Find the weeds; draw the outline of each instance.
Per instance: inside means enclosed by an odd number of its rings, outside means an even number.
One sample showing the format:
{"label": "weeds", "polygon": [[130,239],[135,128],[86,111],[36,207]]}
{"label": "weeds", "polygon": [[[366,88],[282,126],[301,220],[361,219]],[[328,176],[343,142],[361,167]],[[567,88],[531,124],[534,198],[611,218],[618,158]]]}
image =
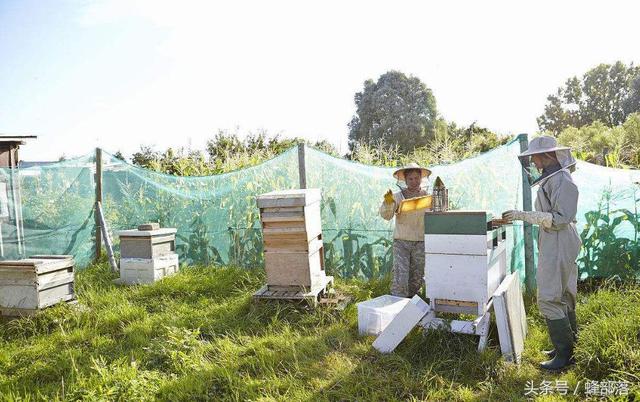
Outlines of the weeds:
{"label": "weeds", "polygon": [[[259,272],[230,268],[192,267],[150,286],[118,287],[112,284],[108,267],[104,263],[78,272],[78,286],[81,309],[61,304],[34,317],[0,322],[0,400],[167,400],[503,400],[523,400],[526,382],[566,381],[570,389],[587,380],[625,380],[635,384],[631,391],[640,396],[637,377],[640,348],[638,333],[640,290],[637,285],[609,284],[594,293],[580,295],[577,318],[581,331],[576,351],[577,365],[563,374],[546,374],[535,368],[549,342],[541,317],[534,306],[528,316],[530,330],[521,367],[508,364],[501,359],[495,327],[491,330],[489,348],[477,354],[475,337],[432,331],[425,335],[416,330],[391,355],[380,355],[371,348],[372,337],[357,337],[357,306],[351,305],[343,312],[320,309],[312,312],[298,305],[286,303],[252,303],[250,294],[261,286],[263,278]],[[339,288],[361,301],[388,292],[388,280],[340,282]],[[572,399],[581,400],[584,395],[580,393]]]}

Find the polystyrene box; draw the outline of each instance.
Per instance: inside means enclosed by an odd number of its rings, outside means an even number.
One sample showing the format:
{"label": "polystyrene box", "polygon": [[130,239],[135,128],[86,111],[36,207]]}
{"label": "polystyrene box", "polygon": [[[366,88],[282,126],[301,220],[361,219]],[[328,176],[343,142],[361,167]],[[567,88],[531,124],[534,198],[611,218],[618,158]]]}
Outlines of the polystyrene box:
{"label": "polystyrene box", "polygon": [[360,335],[379,335],[395,317],[406,305],[412,299],[388,295],[384,295],[373,299],[362,302],[357,304],[358,312],[358,327]]}

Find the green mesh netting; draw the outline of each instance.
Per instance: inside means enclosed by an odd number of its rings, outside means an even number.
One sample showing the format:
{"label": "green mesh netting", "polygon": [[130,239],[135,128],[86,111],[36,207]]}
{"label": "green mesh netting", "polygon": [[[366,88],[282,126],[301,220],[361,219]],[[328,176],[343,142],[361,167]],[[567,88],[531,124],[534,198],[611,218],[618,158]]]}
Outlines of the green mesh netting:
{"label": "green mesh netting", "polygon": [[[297,188],[299,181],[297,148],[292,149],[260,165],[227,174],[204,177],[176,177],[139,168],[103,153],[103,207],[110,231],[134,228],[141,223],[158,220],[165,227],[177,227],[177,247],[181,262],[192,264],[228,264],[246,267],[262,267],[262,241],[255,196],[268,191]],[[12,171],[0,168],[0,215],[3,257],[8,258],[37,254],[73,254],[81,267],[93,259],[95,226],[93,211],[95,188],[95,161],[92,155],[67,161]],[[343,277],[375,278],[389,273],[391,266],[392,223],[379,218],[377,211],[386,189],[395,189],[394,169],[368,166],[329,156],[317,150],[306,148],[307,187],[323,189],[322,213],[326,266],[330,273]],[[616,170],[581,162],[573,176],[580,190],[578,224],[584,244],[579,263],[582,277],[632,276],[640,274],[640,260],[638,207],[640,203],[639,171]],[[488,210],[496,214],[508,209],[521,208],[523,194],[521,168],[516,158],[520,145],[515,141],[476,157],[450,165],[430,167],[434,178],[439,175],[448,187],[452,205],[458,209]],[[509,232],[511,266],[524,277],[524,251],[522,226],[516,225]],[[118,253],[117,237],[112,235]]]}

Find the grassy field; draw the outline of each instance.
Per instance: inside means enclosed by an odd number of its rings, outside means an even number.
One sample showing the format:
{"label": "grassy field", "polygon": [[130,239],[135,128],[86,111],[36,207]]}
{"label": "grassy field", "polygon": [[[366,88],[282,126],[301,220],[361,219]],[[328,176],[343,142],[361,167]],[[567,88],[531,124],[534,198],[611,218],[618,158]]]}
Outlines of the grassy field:
{"label": "grassy field", "polygon": [[[549,346],[545,329],[535,307],[529,309],[529,335],[521,367],[502,362],[493,326],[489,349],[478,355],[475,337],[438,332],[422,333],[416,329],[394,354],[382,356],[370,347],[373,337],[358,338],[356,305],[352,304],[343,312],[321,309],[314,311],[285,303],[253,304],[250,296],[264,280],[260,273],[230,268],[191,268],[151,286],[119,287],[113,285],[106,265],[96,265],[80,272],[77,277],[78,307],[57,306],[34,317],[0,322],[0,401],[50,400],[173,400],[386,400],[526,400],[527,383],[538,389],[548,381],[556,387],[552,395],[539,396],[540,400],[583,399],[586,381],[627,380],[637,401],[640,397],[640,287],[634,285],[619,287],[607,286],[581,295],[578,316],[581,333],[576,353],[577,365],[561,375],[543,374],[535,366],[542,357],[540,350]],[[384,281],[339,283],[340,289],[362,300],[385,293],[389,284]],[[565,397],[558,392],[566,380],[569,395]]]}

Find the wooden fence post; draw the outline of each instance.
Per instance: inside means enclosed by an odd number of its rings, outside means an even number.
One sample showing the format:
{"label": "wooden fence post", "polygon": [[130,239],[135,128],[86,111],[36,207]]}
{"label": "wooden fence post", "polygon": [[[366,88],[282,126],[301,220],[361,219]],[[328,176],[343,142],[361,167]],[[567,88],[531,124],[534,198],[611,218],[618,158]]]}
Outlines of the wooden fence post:
{"label": "wooden fence post", "polygon": [[299,178],[299,183],[300,189],[307,189],[306,176],[306,171],[305,148],[305,143],[301,141],[298,145],[298,156]]}
{"label": "wooden fence post", "polygon": [[96,183],[95,192],[95,199],[94,212],[96,232],[95,233],[95,242],[96,252],[95,256],[96,260],[99,260],[101,256],[102,236],[101,235],[101,224],[98,211],[98,208],[102,201],[102,151],[100,148],[96,148],[96,160],[95,185]]}
{"label": "wooden fence post", "polygon": [[[524,227],[525,269],[525,285],[527,292],[534,292],[536,288],[535,271],[533,258],[534,254],[533,245],[533,228],[530,223],[524,222],[523,229]],[[531,188],[526,171],[522,167],[523,211],[532,211],[532,199]],[[520,147],[520,151],[523,152],[528,149],[528,134],[525,133],[518,136]]]}

